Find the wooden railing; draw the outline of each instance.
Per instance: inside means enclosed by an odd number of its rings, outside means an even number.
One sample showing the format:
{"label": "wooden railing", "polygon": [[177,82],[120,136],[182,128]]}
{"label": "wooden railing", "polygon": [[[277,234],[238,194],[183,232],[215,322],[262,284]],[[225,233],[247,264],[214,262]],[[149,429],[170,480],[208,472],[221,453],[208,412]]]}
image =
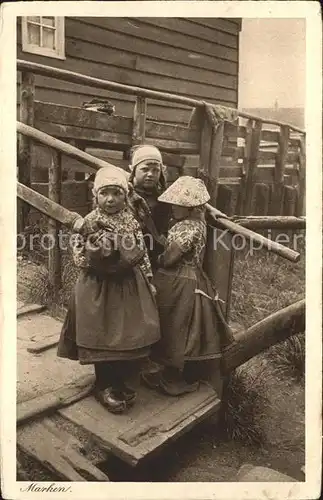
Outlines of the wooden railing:
{"label": "wooden railing", "polygon": [[[238,111],[239,123],[220,122],[218,128],[213,128],[207,118],[197,126],[164,124],[147,118],[147,107],[151,98],[187,105],[192,108],[203,108],[204,102],[182,96],[125,85],[25,61],[18,61],[17,69],[22,72],[20,90],[20,117],[21,127],[27,126],[19,136],[18,167],[18,181],[27,186],[32,186],[32,141],[27,127],[34,127],[41,133],[51,136],[48,150],[49,156],[42,168],[48,175],[48,198],[61,205],[64,183],[61,178],[63,170],[71,170],[71,158],[82,162],[73,167],[75,172],[93,172],[95,168],[106,163],[84,152],[90,148],[99,148],[109,152],[103,157],[112,163],[127,168],[129,151],[132,146],[142,143],[154,144],[161,149],[164,163],[168,168],[168,176],[170,183],[179,175],[203,176],[211,195],[211,204],[230,215],[246,216],[250,214],[276,216],[286,215],[300,217],[303,213],[303,204],[305,188],[305,132],[297,127],[273,120],[266,120]],[[112,116],[80,108],[35,101],[35,74],[136,96],[133,117]],[[50,274],[53,287],[58,290],[60,284],[60,255],[55,248],[50,256]],[[223,272],[222,281],[230,285],[233,255],[225,255],[226,264],[218,255],[211,258],[219,258]],[[28,216],[27,205],[21,204],[19,208],[19,229],[24,229]],[[52,219],[49,229],[53,237],[57,236],[59,223]],[[110,157],[111,152],[121,152],[122,158]],[[69,147],[64,151],[64,144],[74,147],[74,154]],[[56,148],[55,139],[60,139],[60,148]],[[277,130],[268,130],[267,125],[277,127]]]}
{"label": "wooden railing", "polygon": [[[198,128],[160,123],[147,118],[148,99],[161,100],[201,109],[205,103],[188,97],[121,84],[39,64],[18,60],[17,69],[22,72],[20,91],[20,121],[73,144],[80,149],[93,148],[123,152],[123,158],[112,161],[126,168],[128,163],[127,154],[131,146],[144,142],[154,144],[162,150],[165,163],[169,168],[169,179],[171,183],[179,174],[201,175],[207,182],[213,204],[232,215],[302,215],[305,186],[305,133],[302,129],[286,123],[265,119],[238,111],[239,123],[223,122],[216,130],[212,130],[211,124],[205,119]],[[103,89],[134,95],[136,99],[133,117],[111,116],[80,108],[35,101],[35,74]],[[31,165],[30,144],[29,139],[20,137],[19,157],[20,161],[20,180],[28,184],[31,180]],[[69,168],[62,157],[63,169]]]}
{"label": "wooden railing", "polygon": [[[36,142],[48,146],[52,152],[52,161],[50,169],[49,199],[22,183],[18,182],[17,194],[18,198],[42,213],[49,218],[49,232],[51,239],[54,243],[48,251],[49,282],[52,292],[52,301],[56,301],[61,285],[61,257],[58,233],[59,225],[63,224],[72,230],[80,230],[83,219],[80,215],[69,211],[60,204],[60,193],[54,190],[62,184],[58,181],[60,172],[59,159],[63,153],[84,162],[93,172],[103,167],[112,165],[78,149],[73,146],[25,124],[17,122],[17,132]],[[300,256],[298,252],[265,238],[261,235],[253,232],[250,228],[261,229],[268,227],[296,229],[305,229],[305,218],[289,217],[259,218],[259,217],[240,219],[238,225],[235,220],[230,220],[222,217],[223,214],[219,213],[218,223],[232,234],[239,234],[248,240],[252,241],[293,262],[297,262]],[[214,255],[219,252],[210,252],[211,260],[209,264],[210,270],[214,268]],[[226,289],[227,302],[230,295],[230,290]],[[231,250],[230,261],[233,265],[233,255]],[[230,273],[228,284],[232,277]],[[233,267],[229,265],[229,271]]]}

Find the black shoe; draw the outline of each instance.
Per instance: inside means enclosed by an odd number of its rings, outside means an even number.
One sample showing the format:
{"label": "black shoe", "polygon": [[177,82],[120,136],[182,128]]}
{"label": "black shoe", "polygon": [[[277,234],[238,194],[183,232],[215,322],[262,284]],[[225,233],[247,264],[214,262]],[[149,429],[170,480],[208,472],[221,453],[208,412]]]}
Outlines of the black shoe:
{"label": "black shoe", "polygon": [[105,407],[112,413],[117,414],[123,413],[126,410],[127,406],[126,402],[116,390],[111,387],[105,389],[101,389],[95,388],[94,394],[96,399]]}
{"label": "black shoe", "polygon": [[198,382],[190,384],[184,381],[180,382],[176,381],[177,382],[172,382],[161,379],[160,384],[160,388],[163,393],[174,397],[183,395],[189,393],[194,392],[199,388],[199,384]]}
{"label": "black shoe", "polygon": [[151,389],[158,390],[160,386],[161,371],[146,371],[148,372],[143,371],[141,374],[141,380],[147,387]]}
{"label": "black shoe", "polygon": [[132,407],[135,403],[137,396],[137,395],[136,391],[135,391],[124,384],[123,384],[121,388],[118,389],[117,393],[120,398],[126,402],[127,407]]}
{"label": "black shoe", "polygon": [[186,382],[182,374],[179,370],[173,369],[167,367],[163,371],[160,378],[159,385],[161,392],[171,396],[178,396],[196,391],[199,387],[199,382],[190,383]]}

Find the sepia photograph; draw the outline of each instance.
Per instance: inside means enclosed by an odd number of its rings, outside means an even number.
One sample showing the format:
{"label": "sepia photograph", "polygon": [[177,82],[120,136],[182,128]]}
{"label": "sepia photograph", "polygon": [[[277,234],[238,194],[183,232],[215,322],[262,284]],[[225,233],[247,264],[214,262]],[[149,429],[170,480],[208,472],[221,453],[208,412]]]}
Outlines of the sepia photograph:
{"label": "sepia photograph", "polygon": [[[45,494],[62,499],[95,483],[91,498],[106,498],[104,483],[161,483],[151,498],[163,498],[163,488],[172,484],[203,483],[229,483],[239,488],[231,498],[248,498],[243,483],[290,485],[290,498],[304,498],[292,488],[308,481],[308,423],[307,400],[309,359],[306,270],[309,249],[307,224],[314,220],[308,212],[309,198],[320,212],[320,202],[308,193],[308,169],[319,167],[308,159],[308,21],[305,14],[269,15],[230,10],[189,10],[189,4],[228,4],[232,2],[187,2],[188,10],[176,8],[176,2],[139,2],[128,11],[100,12],[98,2],[81,2],[73,9],[48,8],[40,1],[29,12],[17,11],[14,21],[15,109],[16,149],[14,254],[16,350],[10,364],[16,364],[16,406],[15,477],[21,499]],[[320,322],[312,331],[311,353],[317,354],[316,370],[321,368]],[[311,430],[320,436],[320,407],[315,407]],[[311,480],[319,496],[319,470],[312,470]],[[319,379],[316,404],[321,402]],[[148,13],[138,4],[151,4]]]}

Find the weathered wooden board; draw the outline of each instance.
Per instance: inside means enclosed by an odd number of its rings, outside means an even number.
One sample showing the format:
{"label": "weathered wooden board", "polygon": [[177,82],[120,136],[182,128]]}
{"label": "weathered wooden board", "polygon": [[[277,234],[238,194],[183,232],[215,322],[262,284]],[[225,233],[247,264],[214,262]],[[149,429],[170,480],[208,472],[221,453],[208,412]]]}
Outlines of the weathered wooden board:
{"label": "weathered wooden board", "polygon": [[[208,41],[200,40],[199,46],[193,36],[188,38],[185,34],[175,33],[171,33],[171,41],[169,31],[160,29],[156,26],[150,26],[144,23],[144,19],[136,20],[136,23],[131,23],[125,18],[111,18],[85,17],[79,19],[84,23],[108,30],[120,33],[124,35],[130,35],[136,38],[136,43],[138,38],[153,41],[157,40],[161,44],[170,45],[170,41],[173,48],[180,48],[184,47],[195,52],[205,54],[211,54],[218,57],[232,61],[237,62],[238,58],[237,50]],[[159,45],[159,51],[162,51]]]}
{"label": "weathered wooden board", "polygon": [[54,410],[58,407],[62,407],[87,396],[92,391],[94,379],[92,375],[86,375],[76,380],[64,384],[64,385],[53,390],[35,397],[18,403],[17,408],[17,425],[31,420],[41,415]]}
{"label": "weathered wooden board", "polygon": [[[280,132],[271,130],[264,129],[261,133],[261,142],[274,143],[275,143],[276,147],[277,147],[279,139],[279,133]],[[265,123],[264,126],[266,126]]]}
{"label": "weathered wooden board", "polygon": [[31,353],[39,353],[57,345],[59,340],[60,331],[58,330],[52,333],[48,333],[45,335],[36,335],[29,340],[31,340],[30,344],[27,348],[27,351]]}
{"label": "weathered wooden board", "polygon": [[217,25],[223,29],[215,30],[214,27],[210,28],[206,26],[199,25],[186,18],[153,18],[145,17],[144,19],[134,18],[135,22],[137,19],[143,21],[146,24],[151,24],[151,25],[173,30],[173,31],[191,36],[193,32],[195,37],[209,42],[210,40],[221,45],[237,49],[238,45],[237,28],[233,26],[233,33],[225,33],[224,30],[227,25],[223,26],[223,20],[219,18]]}
{"label": "weathered wooden board", "polygon": [[218,29],[223,32],[228,33],[235,34],[240,31],[241,27],[241,19],[237,18],[214,18],[208,17],[210,18],[187,18],[191,21],[197,24],[201,24],[203,26],[208,26],[214,29]]}
{"label": "weathered wooden board", "polygon": [[66,408],[59,410],[59,414],[89,432],[101,448],[109,450],[131,465],[135,465],[184,433],[204,418],[219,410],[220,400],[212,387],[202,382],[198,391],[179,397],[172,397],[160,394],[140,386],[138,390],[138,398],[135,406],[126,413],[119,415],[114,415],[110,413],[96,401],[94,397],[90,396]]}
{"label": "weathered wooden board", "polygon": [[69,435],[64,431],[62,431],[51,422],[46,419],[43,421],[37,421],[19,428],[17,432],[17,445],[19,450],[36,460],[63,480],[70,481],[109,481],[109,477],[100,470],[81,454],[82,446],[75,437]]}
{"label": "weathered wooden board", "polygon": [[[131,117],[133,113],[134,100],[134,96],[125,94],[118,93],[84,85],[77,85],[70,82],[56,81],[50,78],[40,76],[37,79],[36,96],[37,100],[45,102],[50,102],[68,106],[71,105],[81,107],[84,101],[88,101],[94,98],[101,98],[108,99],[115,105],[118,115]],[[158,121],[165,123],[188,124],[192,108],[187,106],[174,103],[167,103],[164,101],[149,100],[147,118],[151,120]],[[233,103],[220,98],[210,98],[207,100],[211,103],[232,107]],[[41,60],[41,56],[33,57],[31,53],[28,58],[34,62],[40,62],[45,65],[49,64],[45,57]],[[20,53],[19,57],[24,59],[24,53]],[[77,64],[75,70],[80,71]],[[19,85],[17,85],[17,91],[19,94]],[[85,70],[83,73],[88,74]],[[195,97],[200,98],[200,96]]]}
{"label": "weathered wooden board", "polygon": [[[57,357],[55,348],[47,350],[38,355],[28,352],[27,349],[31,344],[30,337],[37,334],[37,336],[43,332],[44,334],[52,328],[53,333],[60,331],[57,326],[59,323],[43,314],[27,315],[17,319],[17,353],[19,358],[19,362],[17,366],[17,398],[18,404],[23,401],[39,396],[50,393],[54,394],[55,390],[63,386],[67,380],[71,383],[78,380],[82,375],[92,375],[94,367],[85,365],[81,366],[79,363]],[[48,326],[50,322],[54,323],[52,327]]]}
{"label": "weathered wooden board", "polygon": [[[100,131],[105,131],[116,134],[129,135],[129,141],[132,134],[133,122],[132,118],[120,116],[108,116],[107,114],[88,110],[82,108],[69,106],[58,105],[36,101],[35,106],[35,118],[36,128],[40,128],[37,124],[42,125],[42,122],[46,122],[72,126],[87,129],[94,129]],[[146,136],[158,139],[173,139],[194,144],[196,150],[199,140],[199,136],[198,131],[179,126],[173,125],[162,124],[150,121],[146,123]]]}
{"label": "weathered wooden board", "polygon": [[43,311],[47,308],[46,307],[45,305],[37,304],[24,304],[19,307],[18,305],[17,312],[17,317],[21,317],[28,314],[34,313],[38,313]]}

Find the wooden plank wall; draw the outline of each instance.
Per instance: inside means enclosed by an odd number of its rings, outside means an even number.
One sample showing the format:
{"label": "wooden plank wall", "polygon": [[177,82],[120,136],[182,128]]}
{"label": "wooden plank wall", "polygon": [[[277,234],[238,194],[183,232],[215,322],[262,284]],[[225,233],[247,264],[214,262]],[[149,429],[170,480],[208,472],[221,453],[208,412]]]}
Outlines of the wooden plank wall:
{"label": "wooden plank wall", "polygon": [[[103,79],[180,94],[214,103],[237,107],[238,103],[238,80],[239,34],[241,23],[239,19],[201,18],[148,18],[66,17],[65,21],[66,51],[66,60],[59,60],[22,52],[21,41],[21,30],[18,20],[17,35],[17,58],[22,59],[69,70]],[[116,114],[123,116],[132,116],[134,97],[126,94],[120,94],[43,77],[36,75],[36,99],[42,101],[75,106],[81,106],[83,102],[96,97],[109,98],[116,106]],[[184,106],[148,100],[148,118],[171,123],[187,123],[192,109]]]}
{"label": "wooden plank wall", "polygon": [[[302,164],[302,142],[300,134],[295,133],[285,138],[280,130],[270,130],[265,123],[256,125],[254,130],[240,120],[242,125],[225,123],[222,148],[219,152],[217,185],[218,183],[217,206],[228,214],[279,215],[287,210],[292,216],[298,205],[296,190],[303,191],[299,188],[304,168]],[[113,116],[69,106],[56,105],[34,101],[35,128],[68,142],[74,142],[82,149],[101,148],[93,154],[127,169],[129,162],[122,156],[132,145],[132,118]],[[180,174],[197,175],[200,164],[200,138],[198,129],[150,121],[146,121],[146,142],[155,144],[161,149],[168,174],[168,181],[172,183]],[[32,181],[48,182],[49,151],[45,148],[33,145],[33,157],[34,171],[37,175],[32,175]],[[68,174],[69,179],[83,180],[89,168],[77,161],[68,159],[63,155],[63,168]],[[251,131],[253,134],[252,145],[249,136]],[[284,185],[293,188],[285,189]]]}

